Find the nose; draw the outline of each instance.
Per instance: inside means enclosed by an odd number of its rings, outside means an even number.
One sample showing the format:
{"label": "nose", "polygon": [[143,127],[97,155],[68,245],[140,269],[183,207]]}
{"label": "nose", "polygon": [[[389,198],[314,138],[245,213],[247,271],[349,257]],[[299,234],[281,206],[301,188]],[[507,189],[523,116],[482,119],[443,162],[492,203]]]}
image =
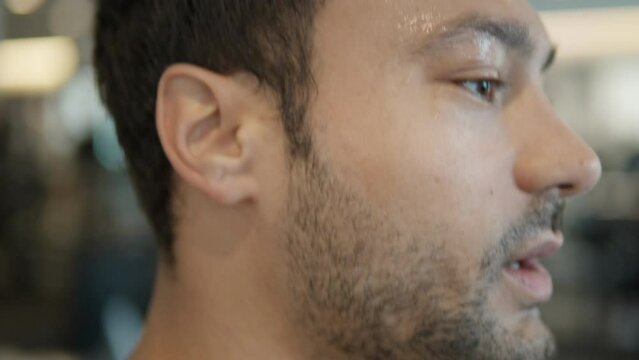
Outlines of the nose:
{"label": "nose", "polygon": [[564,198],[587,192],[593,188],[601,177],[601,163],[593,149],[577,136],[558,118],[544,94],[540,91],[529,94],[525,107],[528,111],[518,111],[519,115],[526,114],[519,131],[519,149],[514,170],[516,184],[522,191],[533,194],[538,194],[553,190],[558,191]]}

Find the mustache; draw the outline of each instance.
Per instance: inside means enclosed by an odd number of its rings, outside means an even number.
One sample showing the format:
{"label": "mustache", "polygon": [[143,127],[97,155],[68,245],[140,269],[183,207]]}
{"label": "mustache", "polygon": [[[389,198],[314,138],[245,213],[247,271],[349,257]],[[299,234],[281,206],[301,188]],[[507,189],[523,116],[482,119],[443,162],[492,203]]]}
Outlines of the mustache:
{"label": "mustache", "polygon": [[525,241],[525,238],[534,236],[541,232],[548,230],[555,232],[561,231],[563,227],[563,218],[565,206],[565,201],[558,196],[548,196],[536,201],[522,218],[509,228],[504,235],[502,241]]}
{"label": "mustache", "polygon": [[544,232],[550,230],[554,233],[561,232],[563,229],[564,212],[566,204],[564,199],[557,195],[547,195],[535,201],[524,215],[507,229],[500,238],[497,245],[486,253],[482,261],[482,268],[485,270],[494,266],[499,273],[502,264],[508,260],[514,251],[524,246],[526,242]]}

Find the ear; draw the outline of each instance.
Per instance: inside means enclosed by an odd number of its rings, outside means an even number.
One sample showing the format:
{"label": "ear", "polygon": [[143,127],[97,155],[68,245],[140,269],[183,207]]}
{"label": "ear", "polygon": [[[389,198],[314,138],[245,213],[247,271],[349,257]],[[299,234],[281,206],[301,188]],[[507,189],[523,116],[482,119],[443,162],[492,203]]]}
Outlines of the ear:
{"label": "ear", "polygon": [[255,88],[250,86],[246,81],[240,81],[237,76],[224,76],[189,64],[176,64],[166,70],[159,82],[156,113],[156,125],[163,148],[176,173],[185,183],[201,191],[219,204],[233,205],[255,197],[257,193],[257,181],[252,171],[251,163],[254,159],[255,153],[250,134],[246,131],[250,126],[251,99],[255,98]]}

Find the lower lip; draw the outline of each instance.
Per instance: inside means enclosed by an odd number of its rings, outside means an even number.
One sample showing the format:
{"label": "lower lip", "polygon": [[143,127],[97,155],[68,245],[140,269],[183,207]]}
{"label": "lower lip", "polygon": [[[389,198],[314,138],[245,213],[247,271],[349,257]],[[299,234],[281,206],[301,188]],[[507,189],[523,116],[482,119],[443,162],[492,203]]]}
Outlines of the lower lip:
{"label": "lower lip", "polygon": [[504,268],[505,276],[510,279],[519,290],[527,295],[532,302],[539,303],[548,301],[552,297],[553,289],[552,278],[546,269],[536,260],[522,262],[520,269],[513,269],[509,267]]}

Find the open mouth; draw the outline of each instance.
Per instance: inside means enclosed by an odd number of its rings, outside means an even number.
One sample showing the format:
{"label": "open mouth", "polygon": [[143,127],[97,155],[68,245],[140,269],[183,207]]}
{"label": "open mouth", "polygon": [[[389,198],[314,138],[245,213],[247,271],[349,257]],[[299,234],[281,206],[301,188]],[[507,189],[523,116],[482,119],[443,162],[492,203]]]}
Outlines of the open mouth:
{"label": "open mouth", "polygon": [[558,238],[554,238],[523,252],[519,255],[514,256],[510,261],[503,265],[503,269],[505,276],[518,292],[522,293],[530,303],[540,303],[548,301],[552,297],[553,287],[552,279],[549,273],[540,262],[540,259],[547,257],[553,254],[560,248],[562,241]]}

